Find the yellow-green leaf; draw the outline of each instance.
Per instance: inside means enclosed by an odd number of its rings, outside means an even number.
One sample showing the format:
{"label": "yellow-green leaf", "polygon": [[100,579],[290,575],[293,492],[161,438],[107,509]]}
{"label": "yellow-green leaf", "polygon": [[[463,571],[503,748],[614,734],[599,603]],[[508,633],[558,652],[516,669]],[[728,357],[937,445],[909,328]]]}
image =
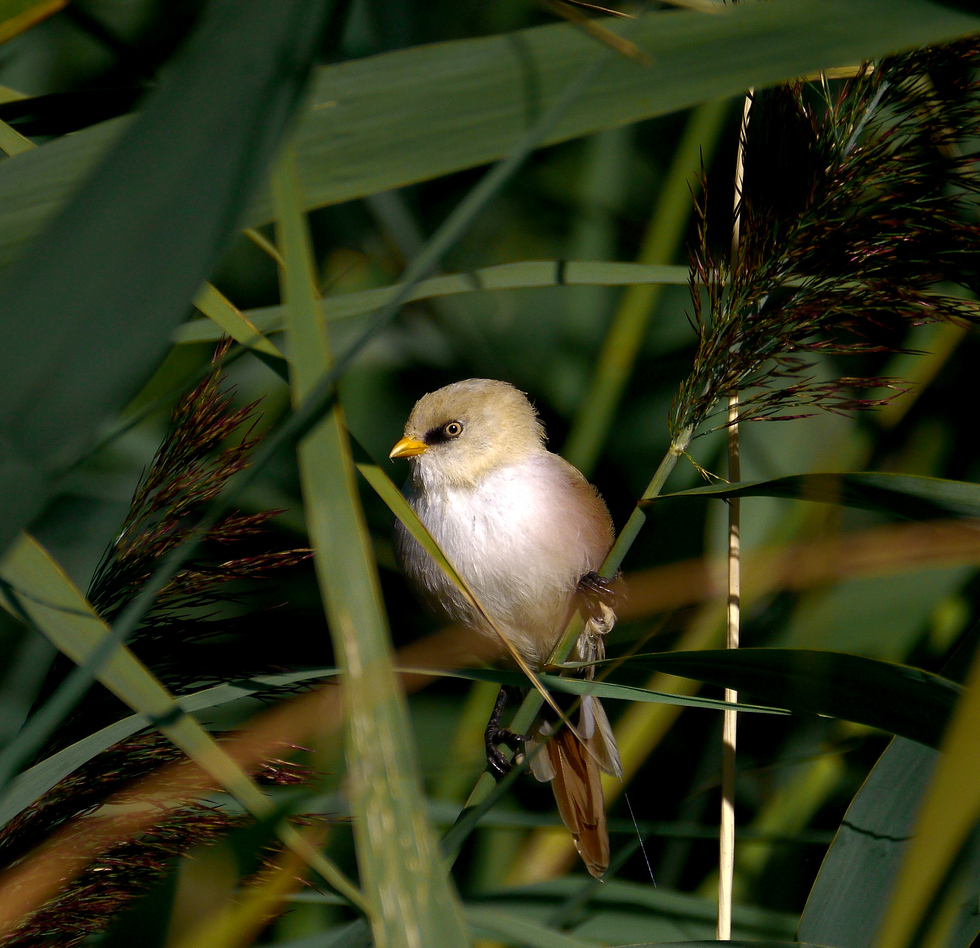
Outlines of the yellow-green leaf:
{"label": "yellow-green leaf", "polygon": [[[882,925],[877,943],[880,948],[904,948],[916,931],[939,887],[980,815],[980,654],[975,659],[961,699],[953,715],[941,748],[942,752],[907,849],[889,909]],[[939,945],[946,943],[942,932],[933,932],[922,944]],[[941,911],[936,921],[940,924],[951,919]]]}
{"label": "yellow-green leaf", "polygon": [[[45,549],[31,536],[23,532],[0,562],[0,577],[6,585],[6,594],[0,594],[0,605],[19,616],[25,612],[33,624],[60,650],[77,664],[83,664],[111,633],[93,607]],[[196,720],[180,708],[176,700],[126,646],[117,645],[95,675],[102,684],[135,711],[147,716],[185,754],[197,763],[254,816],[262,817],[272,812],[270,800],[241,767],[226,754]],[[329,883],[357,904],[361,902],[360,894],[331,863],[310,847],[294,828],[284,822],[279,829],[280,839],[310,863]]]}
{"label": "yellow-green leaf", "polygon": [[241,344],[272,356],[282,358],[282,354],[244,314],[210,283],[205,283],[194,300],[195,307],[225,333]]}
{"label": "yellow-green leaf", "polygon": [[56,13],[67,5],[68,0],[12,0],[4,0],[0,5],[0,43],[3,43],[24,32],[37,23]]}
{"label": "yellow-green leaf", "polygon": [[[393,655],[371,544],[357,492],[354,467],[340,409],[337,405],[299,446],[300,475],[317,574],[335,648],[343,670],[344,701],[347,717],[347,789],[353,814],[358,863],[365,891],[371,895],[375,912],[371,922],[376,944],[383,946],[454,947],[467,944],[466,928],[457,896],[443,868],[436,839],[426,816],[416,754],[404,697],[394,669]],[[282,271],[283,296],[288,307],[293,404],[297,408],[333,362],[319,312],[313,263],[293,154],[288,152],[273,177],[280,250],[288,266]]]}

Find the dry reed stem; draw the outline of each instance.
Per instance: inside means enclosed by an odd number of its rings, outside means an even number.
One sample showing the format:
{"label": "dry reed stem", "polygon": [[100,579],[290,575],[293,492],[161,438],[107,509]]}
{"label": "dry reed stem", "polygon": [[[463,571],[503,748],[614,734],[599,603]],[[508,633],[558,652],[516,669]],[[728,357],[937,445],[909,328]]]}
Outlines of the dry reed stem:
{"label": "dry reed stem", "polygon": [[[734,792],[737,712],[727,709],[723,715],[721,800],[719,847],[718,915],[716,937],[720,940],[730,940],[735,849]],[[738,649],[740,626],[740,499],[734,496],[728,500],[728,585],[726,648]],[[739,250],[746,141],[754,91],[749,88],[744,101],[736,156],[733,225],[731,252],[732,267],[736,265]],[[728,480],[733,483],[740,481],[739,424],[739,394],[734,390],[729,396],[728,419]],[[725,688],[725,700],[732,703],[737,701],[737,691]]]}

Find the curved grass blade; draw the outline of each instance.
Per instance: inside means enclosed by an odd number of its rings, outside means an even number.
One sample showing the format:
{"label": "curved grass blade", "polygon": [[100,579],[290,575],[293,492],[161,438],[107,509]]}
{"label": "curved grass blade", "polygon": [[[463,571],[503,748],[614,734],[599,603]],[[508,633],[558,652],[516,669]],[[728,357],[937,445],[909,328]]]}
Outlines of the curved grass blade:
{"label": "curved grass blade", "polygon": [[[311,107],[299,125],[297,141],[306,209],[333,204],[495,161],[509,152],[514,140],[561,98],[562,92],[595,58],[595,41],[562,23],[494,36],[428,45],[330,66],[317,73]],[[690,12],[656,13],[609,27],[627,37],[652,59],[649,67],[621,57],[543,141],[549,144],[687,108],[707,100],[741,94],[747,86],[762,88],[788,79],[914,47],[948,41],[980,30],[980,17],[923,0],[772,0],[763,4],[741,4],[712,15]],[[0,265],[12,260],[127,125],[128,120],[104,123],[47,145],[0,172]],[[263,193],[247,213],[247,227],[272,220],[271,200]]]}
{"label": "curved grass blade", "polygon": [[[757,713],[783,715],[790,713],[780,708],[753,704],[742,704],[734,705],[725,701],[695,696],[685,696],[606,681],[596,681],[545,674],[537,676],[547,690],[576,695],[594,695],[600,698],[634,702],[659,703],[719,711],[733,708]],[[523,673],[496,669],[474,669],[454,671],[398,666],[398,671],[475,681],[486,681],[518,687],[526,687],[527,679]]]}
{"label": "curved grass blade", "polygon": [[282,354],[274,344],[268,340],[249,318],[236,307],[210,283],[205,283],[194,299],[194,306],[207,317],[209,321],[219,328],[221,334],[227,334],[241,344],[262,353],[279,359],[283,358]]}
{"label": "curved grass blade", "polygon": [[[31,536],[23,534],[0,563],[0,578],[5,583],[0,603],[18,616],[24,615],[76,664],[84,664],[112,632],[50,555]],[[145,666],[124,645],[118,645],[94,673],[101,683],[130,707],[139,712],[233,796],[249,812],[260,818],[271,812],[272,805],[266,795],[193,718],[188,715]],[[280,839],[309,863],[325,880],[355,904],[364,905],[359,892],[329,860],[307,847],[295,828],[283,822],[279,829]]]}
{"label": "curved grass blade", "polygon": [[783,497],[843,505],[885,512],[908,519],[932,519],[944,517],[980,517],[980,485],[966,482],[908,475],[871,472],[867,473],[820,473],[782,477],[769,480],[705,487],[663,495],[662,498],[703,496],[721,498],[747,496]]}
{"label": "curved grass blade", "polygon": [[[418,282],[404,297],[404,303],[474,292],[559,286],[624,286],[640,284],[657,284],[686,285],[690,276],[687,267],[599,261],[569,261],[555,260],[518,262],[487,267],[459,274],[442,275]],[[391,286],[325,297],[318,302],[324,319],[331,320],[366,314],[381,308],[405,287],[399,283]],[[285,325],[285,312],[283,306],[273,306],[249,311],[243,315],[260,331],[270,333],[281,331]],[[179,326],[173,336],[173,342],[186,343],[216,340],[220,336],[206,320],[196,320]]]}
{"label": "curved grass blade", "polygon": [[[693,938],[685,941],[652,940],[643,942],[636,936],[644,931],[648,937],[709,933],[713,928],[714,903],[709,900],[639,884],[610,879],[603,885],[594,887],[596,891],[590,902],[591,921],[584,926],[598,941],[579,934],[573,936],[545,926],[538,919],[539,906],[547,906],[582,888],[580,880],[571,877],[535,886],[496,891],[488,898],[466,902],[466,914],[473,927],[513,945],[545,945],[563,948],[572,945],[623,944],[612,939],[610,922],[617,932],[629,937],[628,948],[660,946],[706,948],[734,945],[738,948],[810,948],[807,944],[791,940],[796,916],[738,906],[733,909],[733,928],[742,937],[729,942]],[[364,942],[355,930],[335,941],[324,940],[322,944],[331,948],[363,946]],[[276,948],[315,948],[309,940],[276,943]]]}
{"label": "curved grass blade", "polygon": [[466,909],[466,917],[472,933],[477,938],[492,938],[496,941],[503,940],[508,944],[522,945],[531,948],[598,948],[600,942],[580,938],[548,927],[527,917],[505,911],[498,907],[487,908],[469,905]]}
{"label": "curved grass blade", "polygon": [[[4,341],[0,356],[0,484],[7,502],[0,511],[0,551],[6,548],[47,501],[54,477],[83,452],[98,426],[122,406],[163,355],[189,301],[223,250],[247,197],[259,181],[306,82],[328,6],[327,0],[222,0],[209,6],[206,18],[96,173],[82,184],[43,236],[8,270],[0,291],[0,320]],[[43,147],[4,163],[4,172],[20,164],[49,168]],[[35,179],[30,198],[51,207],[51,190]],[[73,185],[87,169],[73,167]],[[20,212],[25,210],[23,190],[18,185]]]}
{"label": "curved grass blade", "polygon": [[[354,468],[339,405],[297,446],[304,501],[317,574],[335,649],[340,658],[347,720],[346,751],[350,800],[355,815],[354,830],[360,874],[372,902],[372,929],[378,945],[453,947],[465,943],[466,935],[460,907],[439,855],[433,832],[426,819],[418,767],[405,699],[393,666],[392,649],[370,540],[357,493]],[[282,272],[283,296],[290,313],[291,386],[294,405],[298,408],[333,362],[318,310],[315,271],[292,153],[288,151],[272,178],[278,213],[279,248],[287,265]]]}
{"label": "curved grass blade", "polygon": [[847,948],[872,948],[902,859],[914,830],[916,814],[939,757],[937,750],[897,736],[891,742],[852,801],[822,864],[801,918],[798,936],[801,940]]}
{"label": "curved grass blade", "polygon": [[606,944],[687,944],[720,946],[724,944],[763,945],[795,945],[793,938],[797,920],[796,914],[736,905],[733,909],[733,942],[719,942],[709,939],[715,924],[716,900],[641,883],[609,878],[602,884],[583,883],[580,877],[569,876],[538,884],[498,889],[479,900],[471,899],[466,906],[498,907],[515,914],[529,907],[535,919],[543,908],[548,910],[546,917],[554,918],[553,910],[581,896],[584,886],[592,890],[586,904],[592,918],[583,923],[577,914],[576,933],[583,937],[598,937]]}
{"label": "curved grass blade", "polygon": [[638,656],[628,660],[629,667],[643,667],[752,693],[774,705],[793,711],[831,716],[881,729],[932,747],[939,746],[945,726],[963,690],[955,682],[919,669],[843,653],[796,649],[747,648],[736,651],[711,650]]}
{"label": "curved grass blade", "polygon": [[[0,828],[59,782],[98,754],[154,723],[147,714],[138,713],[119,720],[59,751],[14,777],[0,801]],[[187,714],[218,707],[247,697],[300,683],[334,676],[339,673],[336,668],[325,668],[272,676],[257,677],[244,682],[227,683],[197,692],[174,698],[176,705]]]}
{"label": "curved grass blade", "polygon": [[[975,655],[962,698],[956,709],[942,743],[940,755],[917,817],[898,875],[886,915],[877,933],[876,945],[882,948],[904,948],[918,932],[922,937],[920,943],[932,945],[949,944],[950,929],[964,908],[975,913],[975,909],[962,903],[965,892],[953,890],[959,905],[949,906],[948,893],[941,893],[941,887],[969,835],[974,832],[980,815],[980,780],[977,773],[980,756],[980,655]],[[928,930],[920,934],[919,929],[936,894],[946,897],[943,911],[929,920]]]}
{"label": "curved grass blade", "polygon": [[29,29],[36,24],[56,13],[67,5],[68,0],[9,0],[5,0],[0,5],[0,43],[4,43]]}

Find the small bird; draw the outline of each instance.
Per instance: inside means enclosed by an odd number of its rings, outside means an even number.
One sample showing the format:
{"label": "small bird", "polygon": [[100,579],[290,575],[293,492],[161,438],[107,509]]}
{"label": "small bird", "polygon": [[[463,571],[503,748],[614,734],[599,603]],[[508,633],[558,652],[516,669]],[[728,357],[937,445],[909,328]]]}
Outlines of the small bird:
{"label": "small bird", "polygon": [[[544,429],[526,396],[507,382],[474,378],[446,386],[419,399],[390,458],[409,458],[412,466],[412,507],[511,647],[534,669],[542,668],[576,609],[582,609],[587,621],[571,658],[591,662],[604,656],[603,638],[615,622],[609,586],[597,573],[615,538],[612,521],[602,497],[577,469],[546,448]],[[576,728],[586,746],[567,727],[555,731],[555,720],[542,716],[526,739],[499,726],[509,692],[502,688],[486,731],[488,764],[499,778],[511,765],[496,745],[503,743],[517,750],[525,742],[532,772],[540,781],[552,781],[560,813],[591,875],[601,877],[609,865],[609,847],[599,771],[621,777],[621,763],[611,727],[598,698],[583,696]],[[395,551],[401,567],[423,600],[449,618],[497,640],[497,633],[400,522],[395,525]]]}

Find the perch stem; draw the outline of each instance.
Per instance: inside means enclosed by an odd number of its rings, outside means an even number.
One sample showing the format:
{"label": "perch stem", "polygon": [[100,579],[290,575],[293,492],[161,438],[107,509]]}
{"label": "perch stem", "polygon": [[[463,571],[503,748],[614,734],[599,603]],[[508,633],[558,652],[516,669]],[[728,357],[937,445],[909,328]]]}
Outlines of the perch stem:
{"label": "perch stem", "polygon": [[[723,712],[721,810],[719,836],[719,865],[717,939],[731,940],[731,926],[735,847],[734,791],[737,713],[734,709]],[[740,499],[730,497],[728,511],[728,579],[726,648],[738,648],[740,627]],[[746,140],[754,93],[750,88],[744,100],[736,159],[732,246],[732,270],[737,266],[740,236]],[[728,414],[728,480],[733,483],[740,481],[739,410],[739,396],[736,390],[729,395]],[[725,701],[734,704],[737,700],[737,691],[725,688]]]}

